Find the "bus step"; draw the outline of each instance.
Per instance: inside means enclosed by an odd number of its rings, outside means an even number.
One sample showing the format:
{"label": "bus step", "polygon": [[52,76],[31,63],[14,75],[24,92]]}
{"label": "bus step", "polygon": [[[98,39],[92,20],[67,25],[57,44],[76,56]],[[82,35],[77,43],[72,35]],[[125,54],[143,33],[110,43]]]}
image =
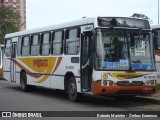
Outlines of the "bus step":
{"label": "bus step", "polygon": [[88,91],[86,92],[82,92],[86,94],[92,95],[94,93],[92,91]]}

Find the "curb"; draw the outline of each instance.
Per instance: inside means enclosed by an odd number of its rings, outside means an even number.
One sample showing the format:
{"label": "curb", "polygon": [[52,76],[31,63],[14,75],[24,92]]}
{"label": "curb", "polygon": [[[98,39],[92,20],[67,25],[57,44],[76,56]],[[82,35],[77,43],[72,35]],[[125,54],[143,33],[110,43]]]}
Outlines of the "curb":
{"label": "curb", "polygon": [[154,94],[153,94],[150,96],[136,96],[139,98],[146,101],[147,100],[149,102],[153,103],[160,104],[160,90],[159,90]]}
{"label": "curb", "polygon": [[150,103],[157,104],[159,104],[160,106],[160,99],[157,99],[146,97],[137,96],[138,100],[145,102],[146,101]]}

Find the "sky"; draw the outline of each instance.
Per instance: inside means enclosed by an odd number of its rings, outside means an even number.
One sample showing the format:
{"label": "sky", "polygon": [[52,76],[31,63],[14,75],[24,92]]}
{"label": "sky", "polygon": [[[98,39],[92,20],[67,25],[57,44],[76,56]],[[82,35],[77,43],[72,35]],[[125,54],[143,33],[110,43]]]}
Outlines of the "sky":
{"label": "sky", "polygon": [[58,24],[67,22],[81,19],[84,17],[88,17],[107,16],[129,17],[131,16],[135,13],[139,13],[144,14],[149,17],[152,21],[152,24],[158,24],[158,0],[26,0],[27,24],[27,29],[31,29],[38,28],[46,26]]}

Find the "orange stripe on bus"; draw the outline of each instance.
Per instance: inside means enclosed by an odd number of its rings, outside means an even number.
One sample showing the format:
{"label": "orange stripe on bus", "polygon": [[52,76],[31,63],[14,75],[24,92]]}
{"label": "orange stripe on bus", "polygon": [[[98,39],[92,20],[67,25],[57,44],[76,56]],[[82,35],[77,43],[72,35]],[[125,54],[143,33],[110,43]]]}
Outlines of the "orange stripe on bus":
{"label": "orange stripe on bus", "polygon": [[12,61],[20,68],[25,70],[26,73],[30,76],[36,78],[38,78],[42,76],[41,74],[31,74],[31,72],[26,68],[18,62],[15,60],[9,59]]}
{"label": "orange stripe on bus", "polygon": [[[9,59],[12,61],[20,68],[25,70],[28,75],[34,78],[38,78],[43,77],[39,80],[35,81],[37,83],[41,83],[45,81],[46,81],[49,76],[49,75],[40,74],[36,73],[33,73],[31,72],[17,61],[12,59]],[[46,72],[48,72],[46,74],[54,74],[54,73],[58,68],[62,60],[62,57],[59,57],[56,64],[55,63],[54,61],[52,66],[51,64],[51,68],[48,68]],[[53,71],[52,73],[51,73],[52,69]],[[54,67],[55,66],[55,69]],[[53,69],[54,68],[54,70]]]}
{"label": "orange stripe on bus", "polygon": [[56,71],[60,64],[62,60],[62,57],[59,57],[55,68],[53,72],[52,73],[53,75],[55,71]]}

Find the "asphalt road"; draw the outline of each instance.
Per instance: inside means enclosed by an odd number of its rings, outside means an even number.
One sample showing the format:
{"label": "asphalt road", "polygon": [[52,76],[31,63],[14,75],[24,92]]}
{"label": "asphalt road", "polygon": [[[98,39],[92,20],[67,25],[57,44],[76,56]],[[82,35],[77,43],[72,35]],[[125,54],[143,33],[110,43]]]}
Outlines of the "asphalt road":
{"label": "asphalt road", "polygon": [[116,99],[112,98],[104,97],[95,97],[87,95],[83,95],[81,102],[73,102],[69,101],[68,97],[66,92],[57,90],[52,90],[41,88],[35,88],[31,90],[33,91],[25,93],[21,91],[20,86],[14,83],[8,82],[9,81],[0,80],[0,111],[160,111],[160,103],[156,103],[146,99],[137,98],[137,97],[131,99],[129,98]]}

